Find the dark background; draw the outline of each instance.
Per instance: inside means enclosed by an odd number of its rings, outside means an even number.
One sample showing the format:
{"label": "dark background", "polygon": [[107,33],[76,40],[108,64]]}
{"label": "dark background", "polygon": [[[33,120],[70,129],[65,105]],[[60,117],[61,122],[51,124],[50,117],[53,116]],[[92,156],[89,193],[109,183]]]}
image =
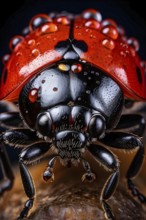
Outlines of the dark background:
{"label": "dark background", "polygon": [[[52,11],[61,11],[63,10],[75,13],[79,13],[88,8],[93,8],[98,10],[102,13],[103,19],[107,18],[111,18],[115,20],[119,24],[125,28],[126,32],[129,37],[133,36],[139,39],[140,43],[140,49],[139,53],[142,59],[146,60],[146,23],[145,6],[139,1],[133,4],[133,1],[109,0],[25,0],[21,1],[11,0],[13,1],[4,0],[2,5],[0,5],[0,75],[2,71],[2,64],[1,59],[4,54],[10,52],[8,45],[10,39],[15,35],[21,34],[22,29],[27,26],[32,16],[38,13],[48,13]],[[13,160],[17,158],[17,152],[16,154],[12,148],[12,150],[8,149],[10,151],[10,155]],[[144,11],[141,10],[144,9]]]}

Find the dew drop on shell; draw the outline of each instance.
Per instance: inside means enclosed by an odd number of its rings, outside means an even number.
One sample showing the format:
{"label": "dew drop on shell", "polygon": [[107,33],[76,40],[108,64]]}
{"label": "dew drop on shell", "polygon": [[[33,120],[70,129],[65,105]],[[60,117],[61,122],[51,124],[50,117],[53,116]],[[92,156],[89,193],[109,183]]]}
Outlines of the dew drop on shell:
{"label": "dew drop on shell", "polygon": [[34,49],[33,51],[32,49],[32,55],[35,57],[39,56],[40,52],[38,49]]}
{"label": "dew drop on shell", "polygon": [[91,19],[85,22],[85,26],[90,28],[97,29],[97,31],[100,27],[100,23],[96,20]]}
{"label": "dew drop on shell", "polygon": [[102,45],[106,48],[112,50],[115,48],[115,44],[113,40],[108,39],[105,39],[102,41]]}
{"label": "dew drop on shell", "polygon": [[59,16],[61,17],[57,17],[55,20],[56,22],[64,25],[69,25],[70,23],[70,19],[68,17],[64,16]]}
{"label": "dew drop on shell", "polygon": [[139,49],[139,43],[137,39],[133,37],[128,39],[127,38],[127,43],[132,47],[134,47],[132,48],[136,50],[134,51],[138,51]]}
{"label": "dew drop on shell", "polygon": [[96,10],[92,9],[88,9],[84,11],[83,10],[82,17],[85,19],[94,19],[98,21],[99,22],[103,21],[102,20],[102,16],[100,12]]}
{"label": "dew drop on shell", "polygon": [[36,40],[32,39],[28,41],[28,45],[32,47],[33,46],[34,46],[36,42],[34,41]]}
{"label": "dew drop on shell", "polygon": [[121,36],[124,36],[125,34],[125,30],[122,26],[118,26],[117,28],[118,32]]}
{"label": "dew drop on shell", "polygon": [[113,25],[111,26],[117,27],[117,25],[115,21],[111,19],[106,19],[102,21],[101,26],[103,27],[109,25]]}
{"label": "dew drop on shell", "polygon": [[80,73],[82,70],[82,65],[78,63],[77,64],[73,64],[71,67],[72,72],[76,73]]}
{"label": "dew drop on shell", "polygon": [[44,25],[41,27],[41,33],[43,34],[47,33],[56,32],[58,29],[57,25],[53,23],[49,23]]}
{"label": "dew drop on shell", "polygon": [[21,52],[17,52],[16,55],[18,57],[22,56],[22,53]]}
{"label": "dew drop on shell", "polygon": [[12,51],[24,38],[21,36],[16,36],[14,37],[10,40],[10,42],[9,46]]}
{"label": "dew drop on shell", "polygon": [[112,25],[108,25],[104,27],[103,27],[101,31],[101,33],[115,40],[118,38],[118,33],[117,29],[113,26]]}
{"label": "dew drop on shell", "polygon": [[3,64],[6,64],[9,60],[10,58],[10,54],[5,54],[2,59]]}
{"label": "dew drop on shell", "polygon": [[50,22],[53,20],[46,14],[39,14],[35,16],[34,16],[31,20],[29,24],[29,26],[30,30],[34,30],[39,27],[46,23]]}
{"label": "dew drop on shell", "polygon": [[38,95],[38,89],[34,88],[31,90],[30,91],[28,95],[28,98],[31,103],[33,103],[37,101]]}

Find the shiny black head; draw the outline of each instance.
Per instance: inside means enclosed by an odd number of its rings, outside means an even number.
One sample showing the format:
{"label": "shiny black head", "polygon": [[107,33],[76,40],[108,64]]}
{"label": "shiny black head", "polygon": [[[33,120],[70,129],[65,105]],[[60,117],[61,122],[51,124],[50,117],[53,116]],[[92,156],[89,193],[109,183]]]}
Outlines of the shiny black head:
{"label": "shiny black head", "polygon": [[59,62],[43,70],[26,83],[20,94],[19,103],[21,114],[28,126],[32,129],[37,131],[43,137],[53,138],[55,133],[56,134],[65,130],[84,133],[86,137],[96,138],[102,137],[102,136],[106,129],[111,129],[117,125],[123,105],[123,95],[119,86],[107,75],[100,70],[88,63],[71,60],[64,61]]}

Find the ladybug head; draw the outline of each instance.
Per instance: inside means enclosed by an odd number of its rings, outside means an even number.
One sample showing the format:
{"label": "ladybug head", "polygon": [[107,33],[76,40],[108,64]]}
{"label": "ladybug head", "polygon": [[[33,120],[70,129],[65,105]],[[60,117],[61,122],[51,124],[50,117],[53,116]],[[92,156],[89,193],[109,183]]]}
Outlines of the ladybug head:
{"label": "ladybug head", "polygon": [[89,63],[82,62],[76,60],[66,60],[60,61],[45,69],[44,69],[27,82],[21,91],[19,98],[19,105],[21,114],[25,122],[31,129],[35,130],[44,137],[45,136],[50,136],[53,131],[59,131],[71,129],[78,131],[84,130],[85,131],[89,128],[92,138],[95,135],[101,136],[106,127],[110,128],[116,125],[122,110],[123,98],[122,92],[119,86],[108,76],[106,74]]}

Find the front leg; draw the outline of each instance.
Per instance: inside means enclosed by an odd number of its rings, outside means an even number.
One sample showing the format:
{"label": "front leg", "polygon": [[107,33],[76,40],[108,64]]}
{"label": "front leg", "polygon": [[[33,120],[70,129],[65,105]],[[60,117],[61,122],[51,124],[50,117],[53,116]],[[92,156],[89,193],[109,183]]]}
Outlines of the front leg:
{"label": "front leg", "polygon": [[22,219],[27,216],[30,209],[32,208],[34,200],[35,193],[35,189],[34,185],[30,172],[29,172],[27,167],[26,164],[31,163],[39,159],[44,156],[44,154],[48,152],[48,151],[51,147],[51,144],[50,144],[46,142],[39,142],[29,146],[22,151],[20,155],[19,161],[19,165],[22,181],[25,192],[28,198],[28,199],[25,204],[23,210],[22,210],[18,219]]}
{"label": "front leg", "polygon": [[4,129],[7,130],[15,127],[19,128],[17,127],[24,127],[23,122],[20,116],[19,112],[2,112],[4,113],[0,113],[0,131],[1,129],[3,132]]}
{"label": "front leg", "polygon": [[103,165],[105,169],[112,172],[112,173],[107,180],[103,187],[100,198],[101,203],[103,210],[104,210],[106,219],[113,220],[115,220],[115,218],[109,205],[107,202],[107,200],[111,197],[115,190],[117,186],[119,178],[119,164],[117,159],[112,152],[111,152],[102,146],[94,144],[91,144],[88,148],[88,149],[96,160],[102,165]]}
{"label": "front leg", "polygon": [[24,148],[31,144],[39,141],[39,139],[36,135],[36,132],[31,131],[30,129],[24,128],[20,128],[18,129],[14,129],[6,131],[1,134],[2,140],[4,143],[8,145],[13,147]]}
{"label": "front leg", "polygon": [[0,184],[0,195],[1,195],[7,190],[11,189],[13,185],[14,179],[13,171],[12,170],[12,166],[9,159],[8,155],[6,151],[6,147],[5,144],[8,144],[9,146],[25,148],[29,145],[38,141],[38,138],[36,137],[36,133],[29,130],[30,129],[25,129],[21,128],[19,129],[15,129],[8,131],[6,131],[0,135],[0,163],[3,176],[3,178]]}
{"label": "front leg", "polygon": [[138,173],[139,172],[143,162],[144,158],[144,146],[140,138],[139,138],[135,135],[127,133],[121,132],[112,132],[108,134],[106,134],[106,135],[102,140],[103,143],[109,147],[113,147],[117,149],[122,149],[128,151],[138,149],[136,154],[129,168],[126,176],[127,180],[128,187],[132,193],[132,195],[138,198],[142,203],[146,203],[146,197],[142,194],[139,191],[132,181],[132,180]]}
{"label": "front leg", "polygon": [[142,136],[145,130],[145,120],[143,116],[139,114],[124,114],[126,115],[122,115],[118,124],[115,129],[116,130],[124,132],[127,132],[135,134],[139,136]]}

